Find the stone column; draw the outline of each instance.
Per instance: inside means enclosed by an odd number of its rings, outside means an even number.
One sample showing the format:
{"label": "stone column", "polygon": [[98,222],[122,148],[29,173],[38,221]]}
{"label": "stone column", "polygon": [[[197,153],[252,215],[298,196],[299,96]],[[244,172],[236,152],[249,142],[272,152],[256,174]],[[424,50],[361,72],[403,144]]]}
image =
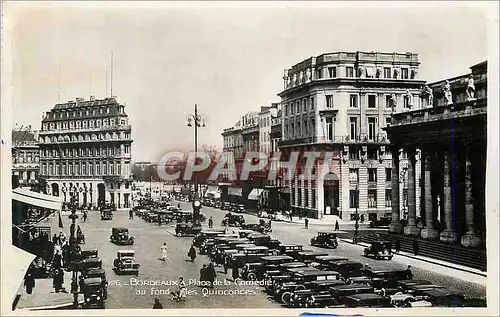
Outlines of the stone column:
{"label": "stone column", "polygon": [[444,209],[444,218],[445,230],[441,233],[440,238],[441,241],[447,243],[451,243],[455,242],[457,238],[456,233],[453,229],[453,213],[452,206],[453,208],[452,198],[451,178],[450,173],[451,173],[450,164],[450,154],[447,150],[443,153],[444,159],[443,173],[444,181],[443,203]]}
{"label": "stone column", "polygon": [[466,234],[462,237],[461,242],[464,247],[471,248],[475,248],[481,245],[481,238],[476,234],[474,226],[474,200],[472,194],[472,174],[470,152],[470,144],[466,144],[465,178],[465,213],[467,230]]}
{"label": "stone column", "polygon": [[400,210],[399,187],[399,148],[394,147],[391,149],[392,161],[391,189],[392,211],[392,222],[389,227],[389,231],[395,233],[399,233],[403,232],[403,227],[400,221]]}
{"label": "stone column", "polygon": [[416,225],[416,200],[415,163],[415,149],[409,148],[407,152],[408,156],[408,218],[408,223],[404,230],[404,235],[420,236],[420,229]]}
{"label": "stone column", "polygon": [[426,152],[422,152],[422,160],[424,167],[424,184],[422,194],[425,207],[425,228],[421,231],[421,235],[423,239],[434,240],[439,237],[439,233],[434,227],[434,223],[435,217],[433,200],[432,193],[431,171],[432,169],[432,159],[433,153],[429,151],[424,151]]}

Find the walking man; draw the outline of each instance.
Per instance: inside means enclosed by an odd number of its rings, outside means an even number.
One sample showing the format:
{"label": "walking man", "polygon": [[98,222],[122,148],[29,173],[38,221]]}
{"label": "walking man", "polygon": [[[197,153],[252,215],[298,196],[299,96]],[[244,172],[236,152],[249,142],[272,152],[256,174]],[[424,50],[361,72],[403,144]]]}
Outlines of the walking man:
{"label": "walking man", "polygon": [[338,220],[336,220],[335,225],[335,231],[339,231],[339,225]]}
{"label": "walking man", "polygon": [[83,210],[83,222],[85,223],[87,220],[88,214],[87,216],[87,211],[85,210]]}
{"label": "walking man", "polygon": [[418,240],[415,238],[414,237],[413,244],[413,251],[415,256],[418,256],[419,247],[418,244]]}
{"label": "walking man", "polygon": [[398,253],[400,252],[401,248],[401,242],[399,238],[396,238],[395,243],[395,252]]}
{"label": "walking man", "polygon": [[165,242],[161,248],[161,257],[162,261],[166,261],[167,257],[167,247]]}
{"label": "walking man", "polygon": [[213,219],[211,215],[208,221],[208,224],[209,228],[213,228]]}
{"label": "walking man", "polygon": [[410,280],[413,279],[414,276],[412,272],[411,267],[409,264],[406,270],[405,269],[406,279]]}
{"label": "walking man", "polygon": [[129,219],[133,219],[133,210],[131,209],[129,209]]}
{"label": "walking man", "polygon": [[308,229],[309,221],[309,220],[306,215],[304,222],[305,220],[305,229]]}

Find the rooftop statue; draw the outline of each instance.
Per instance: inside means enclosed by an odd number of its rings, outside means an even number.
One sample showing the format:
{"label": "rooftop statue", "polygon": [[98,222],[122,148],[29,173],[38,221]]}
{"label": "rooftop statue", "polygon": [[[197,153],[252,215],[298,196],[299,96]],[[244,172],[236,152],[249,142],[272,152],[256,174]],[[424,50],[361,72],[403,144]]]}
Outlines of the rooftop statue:
{"label": "rooftop statue", "polygon": [[446,80],[443,86],[443,90],[444,94],[445,102],[446,105],[450,105],[453,104],[452,97],[452,95],[449,81],[447,80]]}
{"label": "rooftop statue", "polygon": [[471,74],[469,77],[468,81],[467,92],[467,101],[476,99],[475,98],[475,87],[473,75]]}

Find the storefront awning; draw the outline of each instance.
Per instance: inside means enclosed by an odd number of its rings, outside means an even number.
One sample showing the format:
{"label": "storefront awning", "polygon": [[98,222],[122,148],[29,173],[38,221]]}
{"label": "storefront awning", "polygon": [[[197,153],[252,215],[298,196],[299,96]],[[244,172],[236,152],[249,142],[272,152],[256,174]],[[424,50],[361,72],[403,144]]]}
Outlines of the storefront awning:
{"label": "storefront awning", "polygon": [[17,188],[13,190],[13,195],[11,199],[34,206],[54,210],[62,210],[62,198],[57,196],[53,196],[39,193],[31,191],[26,189]]}
{"label": "storefront awning", "polygon": [[2,272],[8,272],[8,274],[3,274],[2,279],[2,285],[5,286],[2,293],[2,301],[6,303],[13,303],[17,293],[23,281],[27,271],[30,265],[36,256],[17,247],[13,246],[7,246],[2,253],[5,258],[15,259],[15,261],[3,261],[2,268]]}
{"label": "storefront awning", "polygon": [[261,195],[262,195],[263,191],[263,189],[257,188],[253,188],[251,192],[248,197],[249,200],[259,200]]}
{"label": "storefront awning", "polygon": [[238,196],[242,196],[242,188],[230,188],[232,187],[228,188],[228,193],[229,195]]}

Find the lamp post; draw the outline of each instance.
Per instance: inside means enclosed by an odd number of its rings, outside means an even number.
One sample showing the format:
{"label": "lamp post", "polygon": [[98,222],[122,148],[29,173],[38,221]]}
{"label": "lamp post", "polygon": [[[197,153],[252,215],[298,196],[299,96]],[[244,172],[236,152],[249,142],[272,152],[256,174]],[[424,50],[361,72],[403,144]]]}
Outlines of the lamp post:
{"label": "lamp post", "polygon": [[[78,219],[78,215],[76,213],[76,207],[77,209],[76,200],[76,187],[73,187],[74,190],[70,192],[71,214],[69,217],[72,221],[70,228],[70,237],[69,241],[70,243],[69,247],[71,251],[69,253],[72,258],[69,260],[72,262],[76,260],[74,256],[79,253],[78,243],[76,235],[76,219]],[[75,309],[79,308],[78,307],[78,269],[75,265],[71,265],[72,272],[71,293],[73,293],[73,304]]]}
{"label": "lamp post", "polygon": [[355,188],[356,196],[356,200],[355,219],[355,224],[354,241],[356,245],[358,241],[359,220],[359,215],[358,211],[359,207],[359,188],[357,183]]}
{"label": "lamp post", "polygon": [[[190,127],[194,127],[194,144],[195,156],[195,160],[194,164],[196,164],[196,156],[198,145],[198,128],[201,127],[205,127],[205,120],[198,112],[198,108],[197,104],[195,104],[194,109],[194,114],[190,114],[188,118],[188,124],[186,124]],[[194,175],[194,184],[195,198],[198,198],[198,186],[197,177],[198,176]]]}

